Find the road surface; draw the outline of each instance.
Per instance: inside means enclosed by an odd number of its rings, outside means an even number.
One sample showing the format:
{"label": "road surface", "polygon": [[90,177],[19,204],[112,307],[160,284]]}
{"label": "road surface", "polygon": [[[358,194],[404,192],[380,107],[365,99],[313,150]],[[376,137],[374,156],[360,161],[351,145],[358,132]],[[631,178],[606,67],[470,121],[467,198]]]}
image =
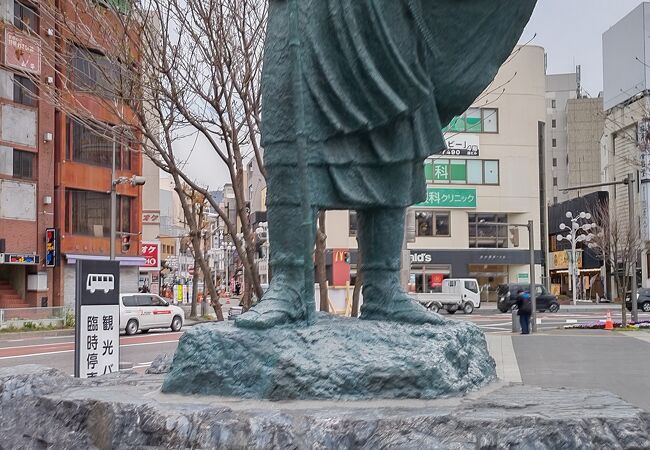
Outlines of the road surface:
{"label": "road surface", "polygon": [[[60,369],[67,373],[72,375],[74,371],[74,336],[63,336],[24,338],[13,339],[9,336],[2,336],[0,343],[0,367],[5,367],[23,364],[39,364]],[[178,340],[183,332],[157,332],[153,330],[147,334],[137,334],[133,336],[120,336],[121,362],[129,362],[134,364],[134,368],[143,370],[148,367],[156,356],[161,353],[173,353],[177,346]]]}

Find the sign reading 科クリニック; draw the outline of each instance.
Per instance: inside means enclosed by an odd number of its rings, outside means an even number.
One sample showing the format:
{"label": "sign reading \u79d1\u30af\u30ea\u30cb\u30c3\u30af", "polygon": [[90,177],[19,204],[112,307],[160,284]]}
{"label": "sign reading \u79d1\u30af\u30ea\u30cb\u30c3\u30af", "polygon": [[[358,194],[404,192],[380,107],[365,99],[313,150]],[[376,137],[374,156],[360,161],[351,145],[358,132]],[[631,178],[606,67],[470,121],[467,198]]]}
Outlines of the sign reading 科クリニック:
{"label": "sign reading \u79d1\u30af\u30ea\u30cb\u30c3\u30af", "polygon": [[465,133],[445,133],[446,148],[441,153],[441,155],[452,156],[473,156],[478,157],[480,152],[479,147],[479,136]]}
{"label": "sign reading \u79d1\u30af\u30ea\u30cb\u30c3\u30af", "polygon": [[91,378],[119,371],[119,297],[120,275],[118,261],[78,260],[76,264],[76,309],[75,332],[75,377]]}
{"label": "sign reading \u79d1\u30af\u30ea\u30cb\u30c3\u30af", "polygon": [[477,207],[477,197],[475,188],[461,188],[457,189],[437,188],[431,188],[427,188],[427,197],[425,201],[417,205],[421,207],[460,208],[472,209]]}

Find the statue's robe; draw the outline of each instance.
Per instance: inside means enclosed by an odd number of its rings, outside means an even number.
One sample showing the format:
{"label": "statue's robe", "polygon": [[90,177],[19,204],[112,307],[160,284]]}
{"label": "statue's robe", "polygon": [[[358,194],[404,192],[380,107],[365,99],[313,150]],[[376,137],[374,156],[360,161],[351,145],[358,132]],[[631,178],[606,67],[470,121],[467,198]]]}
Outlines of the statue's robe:
{"label": "statue's robe", "polygon": [[[512,51],[535,6],[535,0],[270,0],[268,28],[262,80],[262,137],[269,183],[268,205],[296,205],[304,198],[299,167],[299,152],[305,152],[310,203],[314,206],[331,209],[357,209],[373,207],[404,207],[424,200],[426,192],[423,161],[446,148],[441,129],[456,115],[462,114],[489,84]],[[292,14],[293,5],[298,5],[298,15]]]}

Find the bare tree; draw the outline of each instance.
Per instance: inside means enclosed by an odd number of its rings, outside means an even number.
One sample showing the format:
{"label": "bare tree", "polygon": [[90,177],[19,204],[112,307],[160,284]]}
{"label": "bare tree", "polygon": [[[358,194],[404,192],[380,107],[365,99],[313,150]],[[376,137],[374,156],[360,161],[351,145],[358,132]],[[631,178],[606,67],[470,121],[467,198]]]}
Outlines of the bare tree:
{"label": "bare tree", "polygon": [[626,295],[635,274],[632,273],[632,268],[636,260],[641,243],[637,223],[628,223],[616,215],[614,211],[610,211],[609,204],[606,202],[594,204],[592,211],[592,217],[596,228],[591,232],[594,236],[590,242],[590,246],[604,262],[613,275],[617,293],[622,302],[622,320],[624,327],[627,323],[627,314],[625,300]]}
{"label": "bare tree", "polygon": [[327,280],[326,271],[326,263],[325,259],[326,241],[327,237],[325,224],[326,214],[325,210],[320,210],[318,214],[318,226],[316,236],[315,265],[316,263],[316,278],[319,285],[320,299],[320,311],[327,312],[329,311],[329,301]]}
{"label": "bare tree", "polygon": [[[69,117],[108,139],[114,139],[113,126],[120,125],[127,129],[131,140],[162,170],[170,174],[176,187],[183,183],[204,196],[225,224],[242,262],[248,287],[260,298],[262,293],[254,259],[254,238],[247,209],[246,162],[251,158],[255,159],[261,173],[265,174],[259,141],[261,93],[260,85],[262,50],[266,28],[267,2],[260,0],[146,0],[133,3],[108,2],[103,4],[92,0],[63,1],[59,2],[41,2],[39,10],[42,18],[52,22],[56,31],[56,46],[46,45],[46,38],[42,37],[43,63],[56,73],[56,87],[41,85],[36,95]],[[208,193],[210,188],[187,176],[185,165],[201,163],[190,157],[184,160],[178,156],[177,145],[183,137],[201,135],[227,170],[234,191],[237,219],[232,221]],[[108,113],[99,117],[92,106],[98,104]]]}
{"label": "bare tree", "polygon": [[[137,2],[97,2],[93,0],[63,0],[59,2],[42,2],[39,9],[42,17],[53,23],[56,34],[56,46],[49,45],[42,36],[43,63],[56,73],[55,87],[40,85],[37,97],[54,105],[60,112],[110,140],[116,139],[113,126],[119,125],[128,130],[129,141],[171,177],[175,186],[186,185],[204,197],[223,222],[240,258],[246,280],[246,290],[261,299],[262,293],[255,257],[254,236],[247,207],[246,164],[253,158],[262,175],[266,175],[260,142],[262,50],[265,38],[268,2],[261,0],[141,0]],[[209,194],[210,188],[187,175],[186,166],[201,163],[194,156],[179,156],[178,143],[189,136],[201,136],[226,169],[232,185],[235,198],[236,220],[232,219]],[[98,104],[109,113],[98,117],[91,106]],[[217,299],[212,282],[208,284],[211,297]],[[244,297],[244,308],[251,306],[249,295]]]}

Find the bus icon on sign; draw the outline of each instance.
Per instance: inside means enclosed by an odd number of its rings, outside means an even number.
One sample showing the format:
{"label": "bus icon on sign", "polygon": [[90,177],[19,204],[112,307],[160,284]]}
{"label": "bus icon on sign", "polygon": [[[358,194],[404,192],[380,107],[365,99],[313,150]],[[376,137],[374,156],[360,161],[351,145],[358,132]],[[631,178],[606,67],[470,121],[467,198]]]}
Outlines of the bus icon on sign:
{"label": "bus icon on sign", "polygon": [[88,274],[87,279],[86,288],[90,293],[94,293],[98,290],[103,290],[104,293],[108,293],[110,291],[114,289],[114,276],[111,274]]}

